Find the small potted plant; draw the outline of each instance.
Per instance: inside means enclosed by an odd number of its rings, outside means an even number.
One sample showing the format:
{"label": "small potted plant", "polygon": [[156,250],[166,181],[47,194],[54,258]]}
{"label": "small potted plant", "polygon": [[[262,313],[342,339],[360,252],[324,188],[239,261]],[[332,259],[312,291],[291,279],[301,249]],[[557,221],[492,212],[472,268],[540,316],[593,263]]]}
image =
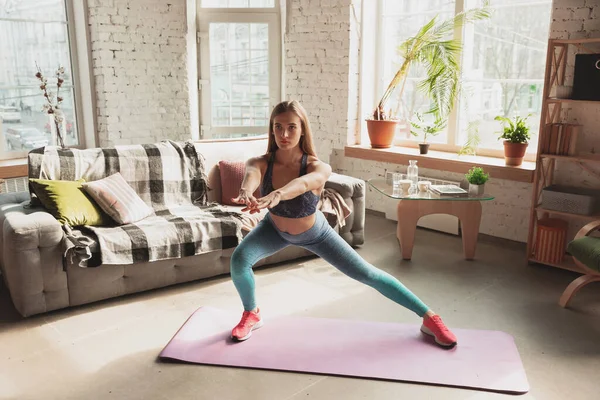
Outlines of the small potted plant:
{"label": "small potted plant", "polygon": [[530,137],[530,128],[527,124],[526,121],[531,114],[524,118],[517,116],[512,120],[502,116],[497,116],[495,120],[500,121],[504,126],[503,131],[499,138],[504,140],[504,145],[505,163],[509,166],[519,166],[522,164],[526,151]]}
{"label": "small potted plant", "polygon": [[489,179],[489,174],[484,172],[483,168],[479,167],[472,167],[465,176],[469,184],[469,194],[477,196],[483,195],[485,188],[485,184]]}
{"label": "small potted plant", "polygon": [[427,141],[427,136],[436,136],[445,129],[447,124],[447,120],[438,116],[434,119],[436,120],[431,123],[427,123],[423,118],[421,114],[416,113],[416,121],[411,121],[411,125],[415,130],[411,129],[411,134],[415,136],[419,136],[422,132],[423,138],[423,143],[419,143],[420,154],[427,154],[430,145]]}

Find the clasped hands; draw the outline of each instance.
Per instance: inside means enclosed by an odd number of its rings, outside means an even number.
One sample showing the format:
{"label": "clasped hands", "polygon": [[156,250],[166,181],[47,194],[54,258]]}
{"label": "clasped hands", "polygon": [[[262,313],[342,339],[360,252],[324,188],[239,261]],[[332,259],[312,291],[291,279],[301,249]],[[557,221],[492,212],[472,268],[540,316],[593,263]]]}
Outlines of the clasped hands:
{"label": "clasped hands", "polygon": [[252,193],[248,193],[245,189],[241,189],[238,196],[231,201],[237,204],[243,204],[247,206],[240,211],[247,211],[251,214],[260,212],[260,209],[269,208],[269,209],[275,207],[281,200],[281,193],[276,190],[263,197],[259,198],[255,198]]}

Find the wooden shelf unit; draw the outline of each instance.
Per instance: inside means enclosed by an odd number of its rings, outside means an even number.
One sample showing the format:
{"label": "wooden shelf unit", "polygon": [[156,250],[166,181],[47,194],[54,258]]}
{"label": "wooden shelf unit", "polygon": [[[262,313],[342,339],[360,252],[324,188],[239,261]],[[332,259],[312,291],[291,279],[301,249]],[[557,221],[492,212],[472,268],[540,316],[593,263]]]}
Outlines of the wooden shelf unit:
{"label": "wooden shelf unit", "polygon": [[591,44],[596,43],[600,44],[600,38],[590,38],[586,39],[550,39],[550,41],[557,45],[572,44],[576,45]]}
{"label": "wooden shelf unit", "polygon": [[551,104],[558,103],[577,103],[581,104],[592,103],[599,103],[600,105],[600,101],[590,100],[582,100],[568,99],[552,98],[548,98],[547,101],[549,103],[553,103]]}
{"label": "wooden shelf unit", "polygon": [[590,154],[582,154],[574,156],[559,155],[549,154],[542,154],[538,157],[545,159],[554,159],[571,162],[577,162],[596,163],[600,163],[600,155]]}
{"label": "wooden shelf unit", "polygon": [[[546,209],[541,206],[540,200],[543,189],[553,183],[554,173],[557,161],[577,163],[583,169],[600,177],[599,173],[587,167],[587,163],[600,163],[600,155],[592,154],[580,154],[572,156],[547,154],[541,154],[541,148],[543,141],[539,139],[534,177],[527,246],[527,262],[536,263],[578,272],[582,272],[573,261],[572,257],[566,253],[563,263],[557,264],[538,261],[535,256],[535,238],[538,220],[549,215],[555,215],[576,220],[592,221],[600,219],[600,215],[589,216],[551,210]],[[600,105],[600,101],[595,101],[551,98],[550,93],[554,85],[564,85],[569,46],[574,46],[581,50],[592,51],[584,45],[594,44],[600,45],[600,38],[592,39],[573,39],[565,40],[549,39],[546,66],[540,123],[539,138],[543,135],[546,125],[561,122],[562,106],[573,107],[582,104],[596,104]]]}
{"label": "wooden shelf unit", "polygon": [[552,210],[548,209],[539,206],[535,208],[537,212],[553,215],[558,215],[575,219],[586,221],[590,221],[600,220],[600,214],[590,215],[584,215],[559,211]]}
{"label": "wooden shelf unit", "polygon": [[565,258],[562,263],[558,264],[548,263],[537,260],[533,257],[529,258],[528,261],[532,263],[542,264],[571,271],[581,273],[585,272],[577,266],[573,260],[573,256],[565,255]]}

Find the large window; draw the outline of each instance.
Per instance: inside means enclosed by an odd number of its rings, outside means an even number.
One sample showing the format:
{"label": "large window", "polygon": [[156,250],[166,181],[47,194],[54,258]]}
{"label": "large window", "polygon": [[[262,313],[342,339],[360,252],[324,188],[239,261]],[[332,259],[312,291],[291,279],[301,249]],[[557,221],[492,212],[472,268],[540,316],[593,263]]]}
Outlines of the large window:
{"label": "large window", "polygon": [[[508,117],[532,115],[528,118],[533,136],[527,151],[536,152],[538,132],[552,0],[491,0],[492,18],[470,24],[455,32],[454,37],[462,40],[463,50],[461,66],[463,91],[461,96],[449,118],[447,129],[437,136],[428,138],[434,148],[452,151],[460,149],[477,132],[480,141],[478,153],[494,155],[501,153],[502,143],[497,138],[502,125],[493,119],[499,115]],[[377,96],[381,95],[403,61],[397,51],[398,45],[416,32],[437,14],[440,21],[466,9],[481,6],[482,0],[380,0],[378,68],[376,85]],[[402,103],[394,97],[388,106],[397,111],[401,117],[410,120],[419,112],[425,112],[429,106],[429,100],[415,87],[424,76],[424,70],[417,67],[410,70]],[[397,144],[410,145],[420,140],[411,135],[408,129],[400,127],[397,137]]]}
{"label": "large window", "polygon": [[281,86],[279,10],[274,0],[202,0],[198,11],[199,75],[200,139],[231,138],[267,134],[270,110],[280,100]]}
{"label": "large window", "polygon": [[74,30],[69,21],[73,12],[68,0],[10,0],[0,3],[0,158],[22,157],[32,148],[50,144],[52,136],[51,121],[48,115],[42,112],[42,108],[46,101],[40,88],[40,82],[36,77],[37,65],[48,79],[48,87],[56,95],[55,74],[59,65],[65,68],[64,82],[58,95],[63,98],[62,105],[64,119],[62,135],[66,145],[76,146],[82,143],[80,133],[83,129],[78,117],[81,112],[78,108],[79,89],[74,71],[75,47]]}

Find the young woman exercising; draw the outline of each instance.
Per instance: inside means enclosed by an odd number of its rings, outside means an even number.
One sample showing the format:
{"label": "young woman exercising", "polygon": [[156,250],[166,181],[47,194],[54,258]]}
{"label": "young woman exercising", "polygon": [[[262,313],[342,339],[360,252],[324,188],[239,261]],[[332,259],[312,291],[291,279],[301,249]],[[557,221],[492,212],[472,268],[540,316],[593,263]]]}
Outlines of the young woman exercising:
{"label": "young woman exercising", "polygon": [[[297,101],[279,103],[271,114],[269,128],[268,149],[265,155],[247,160],[244,179],[238,197],[232,201],[246,206],[242,211],[253,213],[265,208],[269,209],[267,215],[239,244],[232,255],[230,269],[233,282],[242,300],[244,311],[240,322],[232,331],[232,338],[240,341],[248,339],[253,331],[263,325],[255,297],[255,281],[252,267],[258,261],[281,250],[290,245],[300,246],[316,254],[350,277],[370,286],[395,302],[411,310],[424,319],[420,331],[435,337],[435,342],[444,347],[454,347],[457,342],[456,338],[433,311],[394,277],[368,263],[330,227],[325,217],[317,208],[321,192],[331,173],[331,167],[317,158],[314,148],[312,134],[306,112]],[[252,195],[260,185],[262,197],[257,199]]]}

